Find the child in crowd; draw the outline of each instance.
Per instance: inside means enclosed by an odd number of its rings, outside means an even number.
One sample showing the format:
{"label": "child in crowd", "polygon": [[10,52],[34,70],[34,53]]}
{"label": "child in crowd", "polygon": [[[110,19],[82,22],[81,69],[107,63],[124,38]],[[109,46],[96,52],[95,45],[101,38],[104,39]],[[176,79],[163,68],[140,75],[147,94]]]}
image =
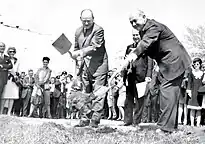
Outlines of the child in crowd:
{"label": "child in crowd", "polygon": [[[118,120],[124,120],[124,105],[126,97],[126,87],[124,86],[123,77],[118,72],[114,72],[111,77],[108,81],[108,84],[110,88],[110,91],[112,91],[113,101],[113,114],[116,113],[115,105],[115,101],[117,101],[118,113],[119,113],[117,121]],[[111,85],[113,81],[115,81],[115,85],[113,86],[111,86]],[[117,119],[116,118],[117,116],[117,114],[115,118],[115,116],[113,116],[113,120]]]}
{"label": "child in crowd", "polygon": [[65,86],[66,90],[66,118],[69,119],[71,118],[72,113],[71,112],[72,110],[71,105],[69,100],[70,100],[71,91],[72,91],[73,80],[73,76],[72,75],[68,75],[66,79],[67,82]]}
{"label": "child in crowd", "polygon": [[[115,81],[117,80],[113,80],[109,85],[110,85],[110,90],[108,92],[107,97],[108,109],[109,113],[107,114],[109,114],[107,119],[109,120],[112,119],[116,119],[117,117],[116,111],[115,108],[115,104],[116,106],[115,102],[118,95],[118,86],[117,88],[116,83]],[[110,79],[113,72],[111,72],[110,75],[109,79]]]}
{"label": "child in crowd", "polygon": [[67,80],[66,78],[67,72],[62,72],[61,76],[60,77],[61,87],[60,91],[61,93],[59,98],[59,102],[57,108],[57,112],[58,118],[66,118],[66,88]]}
{"label": "child in crowd", "polygon": [[61,95],[60,89],[60,85],[61,85],[59,81],[58,80],[57,82],[55,77],[52,77],[50,80],[50,84],[51,100],[51,112],[52,118],[57,118],[57,108],[59,101],[60,93]]}
{"label": "child in crowd", "polygon": [[119,111],[118,119],[116,120],[124,120],[124,107],[126,96],[126,86],[124,85],[123,78],[121,75],[118,75],[117,78],[117,86],[119,90],[118,89],[118,93],[119,95],[117,100],[117,104]]}

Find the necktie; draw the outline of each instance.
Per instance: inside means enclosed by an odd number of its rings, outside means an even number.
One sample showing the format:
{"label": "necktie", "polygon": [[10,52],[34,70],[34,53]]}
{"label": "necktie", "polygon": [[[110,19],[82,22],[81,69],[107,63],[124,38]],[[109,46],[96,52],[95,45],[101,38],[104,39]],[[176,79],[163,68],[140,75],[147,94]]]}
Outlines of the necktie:
{"label": "necktie", "polygon": [[29,84],[31,84],[31,77],[29,77]]}

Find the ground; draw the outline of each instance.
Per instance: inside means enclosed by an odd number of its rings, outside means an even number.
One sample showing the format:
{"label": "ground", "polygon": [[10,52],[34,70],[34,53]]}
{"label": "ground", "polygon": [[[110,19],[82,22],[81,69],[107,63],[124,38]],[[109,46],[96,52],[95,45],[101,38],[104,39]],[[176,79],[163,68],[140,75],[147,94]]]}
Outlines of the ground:
{"label": "ground", "polygon": [[100,128],[89,128],[91,127],[78,128],[72,127],[79,122],[79,120],[61,119],[44,119],[34,118],[16,117],[1,115],[0,118],[0,144],[69,144],[67,143],[76,144],[138,144],[199,144],[205,144],[205,127],[195,128],[197,127],[183,126],[179,126],[177,133],[167,134],[157,134],[154,127],[146,126],[142,127],[124,126],[118,126],[123,122],[117,121],[105,120],[101,120]]}

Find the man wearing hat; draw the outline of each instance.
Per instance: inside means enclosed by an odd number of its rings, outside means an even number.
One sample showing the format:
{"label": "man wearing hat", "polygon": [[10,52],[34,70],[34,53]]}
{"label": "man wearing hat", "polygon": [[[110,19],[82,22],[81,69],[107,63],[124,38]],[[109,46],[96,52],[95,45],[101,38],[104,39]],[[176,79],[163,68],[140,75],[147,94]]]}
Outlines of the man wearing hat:
{"label": "man wearing hat", "polygon": [[127,63],[136,59],[140,57],[145,54],[156,60],[159,67],[160,94],[160,106],[161,114],[158,123],[159,129],[157,129],[157,132],[173,132],[177,127],[177,115],[179,99],[180,89],[181,84],[185,70],[189,67],[191,63],[191,59],[187,52],[183,46],[172,32],[168,27],[152,19],[147,18],[143,11],[137,10],[136,12],[132,13],[129,18],[130,24],[131,22],[132,27],[138,30],[142,39],[141,40],[136,48],[127,58],[125,62]]}

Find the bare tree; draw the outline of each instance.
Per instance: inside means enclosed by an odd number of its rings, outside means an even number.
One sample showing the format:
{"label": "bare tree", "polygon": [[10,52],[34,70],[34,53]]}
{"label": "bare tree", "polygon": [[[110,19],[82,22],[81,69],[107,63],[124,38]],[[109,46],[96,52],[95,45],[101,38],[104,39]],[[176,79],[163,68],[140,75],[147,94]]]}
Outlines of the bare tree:
{"label": "bare tree", "polygon": [[196,28],[192,28],[188,27],[186,28],[187,30],[187,34],[185,36],[185,44],[187,47],[192,57],[199,57],[203,59],[204,61],[205,55],[205,26],[203,25],[201,25]]}

